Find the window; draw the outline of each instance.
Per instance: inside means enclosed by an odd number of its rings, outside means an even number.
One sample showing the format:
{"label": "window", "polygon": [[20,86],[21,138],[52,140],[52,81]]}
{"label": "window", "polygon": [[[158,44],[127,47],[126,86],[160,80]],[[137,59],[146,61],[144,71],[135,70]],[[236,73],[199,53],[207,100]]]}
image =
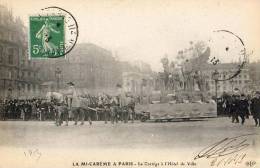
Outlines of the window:
{"label": "window", "polygon": [[32,85],[28,84],[28,89],[29,93],[31,90],[31,86]]}
{"label": "window", "polygon": [[8,37],[9,42],[10,41],[13,41],[13,35],[10,33]]}
{"label": "window", "polygon": [[26,86],[24,85],[26,84],[22,83],[22,90],[24,91]]}
{"label": "window", "polygon": [[20,71],[16,71],[16,75],[17,79],[20,79]]}
{"label": "window", "polygon": [[3,46],[0,46],[0,62],[3,62]]}
{"label": "window", "polygon": [[8,79],[12,79],[13,77],[13,73],[12,69],[9,69],[8,72]]}
{"label": "window", "polygon": [[25,75],[25,73],[23,71],[21,74],[21,78],[23,79]]}
{"label": "window", "polygon": [[37,91],[36,90],[36,87],[34,83],[32,86],[33,86],[33,92]]}
{"label": "window", "polygon": [[9,48],[8,51],[8,62],[9,64],[13,64],[14,62],[14,49],[13,48]]}
{"label": "window", "polygon": [[239,80],[239,84],[242,84],[242,82],[243,81]]}
{"label": "window", "polygon": [[247,75],[244,75],[245,80],[247,77]]}

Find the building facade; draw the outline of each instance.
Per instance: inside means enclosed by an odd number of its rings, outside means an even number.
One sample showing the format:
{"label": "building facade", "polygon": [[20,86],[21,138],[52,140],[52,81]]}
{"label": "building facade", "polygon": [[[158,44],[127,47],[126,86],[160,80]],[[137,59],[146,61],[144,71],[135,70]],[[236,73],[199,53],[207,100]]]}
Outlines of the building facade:
{"label": "building facade", "polygon": [[120,62],[115,59],[110,51],[91,43],[86,43],[82,44],[77,44],[73,50],[67,55],[66,54],[66,59],[62,58],[58,58],[45,60],[39,60],[38,64],[41,68],[41,72],[44,86],[47,83],[52,83],[54,90],[66,88],[66,83],[71,81],[75,83],[76,87],[86,91],[87,92],[95,92],[93,93],[102,92],[112,92],[112,90],[116,89],[116,84],[122,83],[122,78],[121,67]]}
{"label": "building facade", "polygon": [[249,89],[251,82],[250,76],[249,72],[250,72],[248,64],[247,64],[241,69],[239,74],[233,78],[228,80],[223,79],[227,79],[235,74],[239,69],[237,67],[237,63],[236,65],[232,63],[224,63],[222,64],[218,64],[214,66],[211,65],[207,67],[202,70],[205,75],[207,85],[207,89],[210,94],[214,95],[216,91],[216,85],[215,81],[212,77],[212,75],[216,70],[219,74],[219,78],[218,76],[219,81],[217,83],[217,91],[219,96],[223,94],[224,92],[232,94],[234,91],[234,89],[238,89],[242,93],[246,93],[250,91]]}
{"label": "building facade", "polygon": [[260,91],[260,61],[256,61],[258,62],[251,62],[249,65],[249,72],[251,81],[251,85],[250,86],[253,90],[257,90]]}
{"label": "building facade", "polygon": [[[81,44],[77,44],[73,50],[67,55],[66,54],[66,59],[62,58],[58,58],[45,60],[39,60],[37,64],[41,67],[41,76],[43,81],[42,88],[48,88],[52,90],[66,89],[66,83],[72,81],[76,86],[78,88],[85,92],[89,93],[96,94],[100,92],[104,92],[110,94],[116,93],[117,89],[117,84],[119,84],[126,90],[130,91],[129,88],[130,87],[129,80],[134,81],[137,85],[130,88],[136,88],[135,92],[141,92],[136,90],[138,86],[138,89],[143,78],[143,73],[146,73],[151,70],[148,65],[139,63],[138,65],[127,62],[118,61],[110,51],[94,44],[90,43],[83,43]],[[139,76],[136,79],[136,73]],[[51,86],[45,86],[49,84]]]}
{"label": "building facade", "polygon": [[154,80],[151,74],[134,72],[123,72],[123,84],[122,86],[124,91],[127,92],[128,92],[136,96],[138,95],[143,96],[147,96],[151,94],[154,89]]}
{"label": "building facade", "polygon": [[26,29],[22,22],[19,18],[14,18],[11,11],[7,7],[0,5],[0,99],[11,98],[27,98],[37,96],[39,92],[39,88],[40,84],[38,74],[38,70],[35,63],[34,63],[28,59],[27,48],[27,40]]}

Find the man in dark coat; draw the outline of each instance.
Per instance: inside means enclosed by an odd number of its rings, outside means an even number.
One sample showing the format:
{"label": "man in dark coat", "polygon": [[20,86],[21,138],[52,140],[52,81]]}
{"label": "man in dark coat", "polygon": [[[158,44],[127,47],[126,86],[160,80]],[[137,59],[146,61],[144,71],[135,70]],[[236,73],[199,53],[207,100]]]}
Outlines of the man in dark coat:
{"label": "man in dark coat", "polygon": [[108,95],[104,95],[103,100],[104,112],[103,110],[104,116],[105,124],[107,124],[108,119],[111,112],[110,111],[110,105],[111,107],[110,100],[111,102],[110,98],[111,99]]}
{"label": "man in dark coat", "polygon": [[257,124],[260,128],[260,92],[258,91],[257,91],[254,98],[251,100],[251,106],[250,104],[251,113],[255,121],[255,126],[257,126]]}
{"label": "man in dark coat", "polygon": [[119,105],[119,101],[117,96],[113,96],[110,101],[111,101],[110,104],[111,105],[110,108],[110,115],[111,123],[114,124],[114,122],[118,123],[118,117]]}
{"label": "man in dark coat", "polygon": [[245,121],[245,117],[248,113],[249,109],[247,108],[249,108],[249,104],[247,99],[246,98],[244,94],[241,94],[241,96],[240,100],[238,104],[238,115],[241,119],[242,120],[241,123],[243,125]]}
{"label": "man in dark coat", "polygon": [[132,123],[134,123],[135,117],[135,100],[133,96],[131,94],[130,99],[130,103],[129,101],[128,106],[131,116]]}
{"label": "man in dark coat", "polygon": [[232,95],[232,98],[230,103],[231,103],[230,111],[232,119],[232,123],[239,123],[238,114],[238,109],[239,99],[239,95]]}

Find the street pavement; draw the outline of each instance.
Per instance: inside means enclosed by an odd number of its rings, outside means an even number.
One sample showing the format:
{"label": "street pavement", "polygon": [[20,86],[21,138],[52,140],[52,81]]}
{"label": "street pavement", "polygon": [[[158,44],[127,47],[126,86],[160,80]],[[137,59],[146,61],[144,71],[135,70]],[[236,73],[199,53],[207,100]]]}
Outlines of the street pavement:
{"label": "street pavement", "polygon": [[219,118],[213,118],[196,121],[176,122],[143,122],[127,123],[125,124],[120,122],[117,124],[112,125],[111,123],[105,124],[101,121],[94,121],[92,125],[87,122],[83,125],[73,125],[75,122],[70,121],[69,126],[55,126],[53,121],[0,121],[0,133],[1,137],[0,146],[11,146],[24,147],[29,146],[62,148],[66,147],[75,148],[80,148],[84,147],[91,148],[153,148],[160,148],[189,147],[199,147],[203,144],[209,144],[209,143],[223,138],[253,133],[260,134],[260,127],[255,127],[252,118],[246,120],[245,125],[230,122],[230,118],[224,117]]}
{"label": "street pavement", "polygon": [[[246,120],[245,126],[238,123],[231,123],[230,118],[224,117],[219,118],[213,118],[196,121],[176,122],[138,122],[125,124],[121,122],[113,125],[110,123],[106,124],[100,121],[95,121],[90,126],[87,121],[84,125],[74,125],[71,121],[68,126],[56,126],[53,121],[0,121],[0,157],[1,155],[0,167],[41,168],[51,167],[54,168],[96,167],[109,168],[113,167],[126,168],[154,168],[158,167],[165,168],[171,167],[192,168],[225,167],[229,168],[252,167],[256,168],[260,166],[260,136],[260,127],[255,127],[252,118]],[[238,148],[240,142],[244,145],[249,145],[246,149],[225,156],[214,158],[209,158],[205,157],[194,160],[201,150],[223,140],[224,138],[226,143],[230,143],[228,147],[222,148],[228,151]],[[94,162],[108,162],[115,163],[117,166],[77,166],[77,164],[93,163]],[[234,137],[241,136],[246,135],[241,138],[231,139]],[[232,138],[228,140],[225,138]]]}

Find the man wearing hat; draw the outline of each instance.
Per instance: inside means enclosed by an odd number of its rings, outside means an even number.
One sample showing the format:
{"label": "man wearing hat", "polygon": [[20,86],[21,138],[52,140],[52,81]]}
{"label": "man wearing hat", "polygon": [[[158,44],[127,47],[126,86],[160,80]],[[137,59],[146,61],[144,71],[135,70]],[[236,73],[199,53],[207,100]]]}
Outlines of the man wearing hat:
{"label": "man wearing hat", "polygon": [[[71,110],[72,100],[72,94],[70,94],[70,93],[66,95],[66,92],[65,95],[69,110],[69,116],[67,117],[71,118],[69,119],[74,118],[73,114]],[[67,83],[67,84],[69,88],[72,86],[74,86],[74,83],[70,82]],[[70,90],[69,92],[71,92]]]}
{"label": "man wearing hat", "polygon": [[81,121],[81,125],[85,124],[84,123],[85,115],[83,108],[82,110],[80,105],[81,103],[80,96],[75,87],[75,84],[72,82],[68,82],[67,85],[69,86],[68,91],[64,94],[68,96],[70,103],[69,103],[71,108],[72,114],[73,112],[75,122],[74,125],[77,125],[78,120],[80,119]]}
{"label": "man wearing hat", "polygon": [[110,101],[110,115],[111,123],[114,124],[114,122],[118,123],[118,119],[119,105],[119,100],[118,96],[113,96]]}
{"label": "man wearing hat", "polygon": [[132,123],[134,123],[135,117],[135,100],[133,95],[130,95],[129,97],[128,106],[129,112],[131,116]]}
{"label": "man wearing hat", "polygon": [[245,117],[248,113],[249,109],[248,110],[249,106],[248,100],[247,100],[245,95],[243,94],[241,94],[240,100],[238,106],[238,114],[242,121],[241,122],[242,126],[243,125],[245,121]]}
{"label": "man wearing hat", "polygon": [[239,95],[237,95],[233,94],[231,100],[230,110],[232,121],[232,123],[239,123],[238,114],[238,109],[239,99]]}
{"label": "man wearing hat", "polygon": [[255,94],[255,97],[251,100],[251,104],[250,107],[251,113],[255,121],[255,126],[259,126],[260,128],[260,93],[258,90]]}
{"label": "man wearing hat", "polygon": [[121,84],[117,84],[116,86],[117,88],[117,92],[116,94],[118,102],[116,103],[118,104],[117,111],[117,116],[115,117],[119,118],[123,123],[123,108],[124,104],[125,100],[124,102],[125,98],[124,100],[125,96],[124,91],[123,92],[122,86]]}
{"label": "man wearing hat", "polygon": [[121,121],[125,123],[129,122],[128,121],[129,113],[128,109],[128,105],[127,96],[125,92],[121,92],[120,97],[120,101],[121,117]]}

